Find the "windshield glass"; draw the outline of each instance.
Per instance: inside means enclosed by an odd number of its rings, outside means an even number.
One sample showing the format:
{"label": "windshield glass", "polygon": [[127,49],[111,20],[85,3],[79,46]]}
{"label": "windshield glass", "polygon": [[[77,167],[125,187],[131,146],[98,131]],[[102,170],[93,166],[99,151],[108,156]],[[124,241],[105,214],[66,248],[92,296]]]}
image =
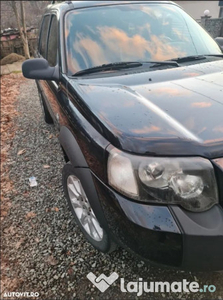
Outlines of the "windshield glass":
{"label": "windshield glass", "polygon": [[182,57],[194,55],[217,54],[221,54],[222,52],[217,44],[196,21],[189,16],[180,8],[171,4],[125,4],[121,5],[106,6],[75,10],[67,13],[65,23],[65,30],[67,61],[67,65],[69,74],[73,74],[81,70],[109,63],[131,61],[151,61],[149,60],[162,61]]}

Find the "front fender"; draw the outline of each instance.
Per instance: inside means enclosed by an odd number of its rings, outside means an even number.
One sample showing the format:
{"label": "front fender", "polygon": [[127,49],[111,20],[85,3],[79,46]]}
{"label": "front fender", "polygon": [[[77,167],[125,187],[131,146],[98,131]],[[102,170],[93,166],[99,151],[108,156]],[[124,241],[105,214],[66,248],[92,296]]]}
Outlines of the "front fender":
{"label": "front fender", "polygon": [[66,154],[69,160],[75,168],[78,167],[84,168],[88,168],[88,165],[77,142],[74,136],[70,130],[67,127],[63,126],[62,126],[60,130],[59,139],[60,143]]}

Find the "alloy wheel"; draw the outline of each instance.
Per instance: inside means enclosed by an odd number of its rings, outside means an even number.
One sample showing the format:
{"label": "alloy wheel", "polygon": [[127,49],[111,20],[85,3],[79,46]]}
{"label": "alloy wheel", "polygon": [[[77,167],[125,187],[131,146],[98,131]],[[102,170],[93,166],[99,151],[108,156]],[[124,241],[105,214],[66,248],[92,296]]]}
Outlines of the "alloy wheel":
{"label": "alloy wheel", "polygon": [[75,213],[78,219],[82,226],[91,238],[95,240],[96,241],[101,241],[103,237],[103,229],[101,228],[99,223],[93,211],[80,181],[76,176],[72,175],[70,175],[67,180],[67,187],[69,196]]}

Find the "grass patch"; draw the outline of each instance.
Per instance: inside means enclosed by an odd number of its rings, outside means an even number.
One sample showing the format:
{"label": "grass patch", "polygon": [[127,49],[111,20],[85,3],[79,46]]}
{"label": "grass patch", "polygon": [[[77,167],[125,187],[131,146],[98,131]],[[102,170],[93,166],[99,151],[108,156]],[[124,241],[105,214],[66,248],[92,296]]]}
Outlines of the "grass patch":
{"label": "grass patch", "polygon": [[10,72],[16,74],[22,73],[22,70],[17,70],[15,71]]}

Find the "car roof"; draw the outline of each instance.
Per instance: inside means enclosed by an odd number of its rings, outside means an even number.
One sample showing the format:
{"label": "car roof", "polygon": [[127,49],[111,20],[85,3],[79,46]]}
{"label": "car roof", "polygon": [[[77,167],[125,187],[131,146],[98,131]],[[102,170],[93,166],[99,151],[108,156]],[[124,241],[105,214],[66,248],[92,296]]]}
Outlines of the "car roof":
{"label": "car roof", "polygon": [[166,3],[170,3],[170,1],[157,1],[153,0],[155,1],[71,1],[75,7],[75,8],[86,7],[94,6],[109,5],[109,4],[116,5],[132,3],[145,2],[151,3],[152,2],[161,3],[165,2]]}
{"label": "car roof", "polygon": [[165,4],[170,3],[168,4],[173,4],[177,5],[177,4],[171,1],[158,1],[160,0],[147,1],[141,0],[143,1],[138,0],[140,1],[62,1],[58,3],[55,0],[55,4],[52,4],[48,5],[46,12],[48,12],[52,10],[58,10],[62,12],[65,12],[72,9],[77,9],[91,7],[99,6],[112,5],[129,4],[146,3]]}

